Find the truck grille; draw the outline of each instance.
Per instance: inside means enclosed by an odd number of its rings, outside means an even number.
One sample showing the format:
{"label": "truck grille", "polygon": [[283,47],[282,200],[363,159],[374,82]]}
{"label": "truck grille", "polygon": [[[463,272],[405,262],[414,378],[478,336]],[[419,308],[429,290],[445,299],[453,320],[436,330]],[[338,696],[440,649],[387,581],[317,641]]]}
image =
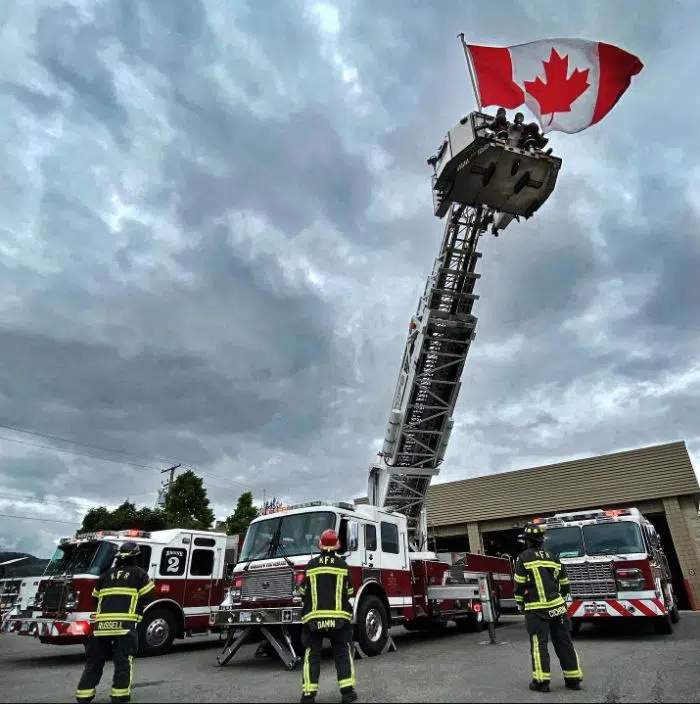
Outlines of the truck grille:
{"label": "truck grille", "polygon": [[290,569],[276,569],[246,576],[243,582],[241,594],[242,600],[262,600],[284,598],[289,598],[293,592],[294,571]]}
{"label": "truck grille", "polygon": [[566,565],[570,583],[572,598],[594,598],[615,597],[617,590],[613,562],[588,563]]}
{"label": "truck grille", "polygon": [[44,612],[54,612],[62,610],[64,608],[68,594],[70,590],[66,584],[48,584],[43,593],[42,607],[41,607]]}

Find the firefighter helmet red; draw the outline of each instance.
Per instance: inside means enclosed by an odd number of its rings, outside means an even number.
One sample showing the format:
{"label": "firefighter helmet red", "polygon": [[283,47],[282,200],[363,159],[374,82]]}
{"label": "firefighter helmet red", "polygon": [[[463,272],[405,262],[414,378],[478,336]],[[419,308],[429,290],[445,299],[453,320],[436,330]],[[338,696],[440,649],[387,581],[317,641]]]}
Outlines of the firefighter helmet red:
{"label": "firefighter helmet red", "polygon": [[321,550],[332,551],[337,551],[341,545],[336,531],[332,529],[326,529],[321,535],[319,541],[319,547]]}

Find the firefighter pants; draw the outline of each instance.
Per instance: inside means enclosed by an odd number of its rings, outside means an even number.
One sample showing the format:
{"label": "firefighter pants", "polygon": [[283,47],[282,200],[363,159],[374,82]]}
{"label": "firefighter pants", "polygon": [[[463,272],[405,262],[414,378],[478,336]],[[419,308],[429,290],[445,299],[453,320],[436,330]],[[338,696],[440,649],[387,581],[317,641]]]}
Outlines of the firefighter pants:
{"label": "firefighter pants", "polygon": [[342,628],[310,630],[304,626],[302,633],[302,643],[305,649],[302,672],[302,689],[305,696],[312,697],[317,695],[320,675],[322,647],[324,639],[328,639],[331,643],[333,657],[337,674],[338,686],[341,692],[353,689],[355,685],[355,670],[352,643],[352,624],[348,625]]}
{"label": "firefighter pants", "polygon": [[116,636],[90,636],[86,646],[87,661],[76,691],[76,701],[86,703],[92,701],[96,694],[96,688],[102,677],[105,664],[110,655],[113,659],[114,669],[111,697],[112,703],[126,702],[130,700],[133,677],[133,661],[138,649],[138,637],[135,630],[126,635]]}
{"label": "firefighter pants", "polygon": [[[569,617],[566,613],[566,607],[561,607],[550,611],[533,611],[525,612],[526,627],[530,640],[530,644],[532,668],[532,680],[539,683],[551,680],[550,659],[548,645],[550,637],[562,670],[565,681],[581,681],[583,676],[578,657],[572,641]],[[563,609],[564,613],[558,613]]]}

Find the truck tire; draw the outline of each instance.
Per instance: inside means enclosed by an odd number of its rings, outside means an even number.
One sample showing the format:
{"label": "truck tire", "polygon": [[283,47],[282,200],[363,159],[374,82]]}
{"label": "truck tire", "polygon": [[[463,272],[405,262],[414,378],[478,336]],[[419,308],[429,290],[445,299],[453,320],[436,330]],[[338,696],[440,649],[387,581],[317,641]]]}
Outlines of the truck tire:
{"label": "truck tire", "polygon": [[571,633],[572,639],[580,635],[582,624],[581,620],[575,619],[571,619]]}
{"label": "truck tire", "polygon": [[357,620],[355,630],[355,638],[360,647],[367,656],[378,656],[383,650],[388,640],[389,634],[389,619],[385,605],[378,597],[370,595],[362,599],[357,614]]}
{"label": "truck tire", "polygon": [[673,624],[674,624],[678,623],[680,619],[680,615],[679,610],[677,604],[674,603],[670,611],[670,619]]}
{"label": "truck tire", "polygon": [[666,615],[661,617],[656,617],[654,624],[654,629],[657,634],[662,635],[669,635],[673,633],[673,626],[672,619],[670,613]]}
{"label": "truck tire", "polygon": [[138,654],[142,657],[157,656],[165,654],[171,649],[175,636],[175,620],[170,610],[161,608],[147,611],[139,627],[139,649]]}
{"label": "truck tire", "polygon": [[456,619],[455,623],[458,631],[465,633],[473,633],[482,630],[482,622],[480,622],[476,614],[471,614],[466,617]]}

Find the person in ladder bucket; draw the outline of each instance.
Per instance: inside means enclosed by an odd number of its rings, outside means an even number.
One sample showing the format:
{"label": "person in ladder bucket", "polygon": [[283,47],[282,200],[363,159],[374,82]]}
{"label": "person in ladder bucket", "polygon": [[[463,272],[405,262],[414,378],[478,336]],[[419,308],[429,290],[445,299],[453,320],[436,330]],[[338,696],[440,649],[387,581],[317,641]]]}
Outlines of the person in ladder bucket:
{"label": "person in ladder bucket", "polygon": [[315,701],[320,676],[323,639],[330,639],[342,702],[346,704],[357,701],[354,659],[352,644],[352,609],[349,600],[353,593],[353,588],[349,578],[349,570],[345,561],[336,553],[340,546],[337,533],[330,529],[322,533],[319,540],[320,555],[313,557],[308,563],[300,592],[303,600],[302,619],[302,642],[305,648],[302,671],[302,703],[310,703]]}
{"label": "person in ladder bucket", "polygon": [[518,540],[525,545],[525,550],[517,557],[515,571],[515,597],[520,613],[524,613],[527,631],[530,639],[532,670],[531,691],[549,692],[551,675],[548,642],[550,636],[562,670],[566,688],[580,690],[583,675],[578,656],[573,644],[565,599],[570,590],[566,569],[552,553],[542,547],[545,532],[539,524],[528,524]]}
{"label": "person in ladder bucket", "polygon": [[80,704],[91,702],[96,694],[96,688],[101,679],[106,661],[111,654],[114,664],[114,670],[111,697],[113,704],[130,702],[133,677],[133,660],[138,648],[137,624],[141,621],[144,607],[150,600],[155,586],[145,570],[134,563],[141,551],[137,543],[124,542],[118,551],[115,565],[101,575],[93,591],[93,597],[97,603],[94,631],[86,643],[87,661],[76,691],[76,701]]}

